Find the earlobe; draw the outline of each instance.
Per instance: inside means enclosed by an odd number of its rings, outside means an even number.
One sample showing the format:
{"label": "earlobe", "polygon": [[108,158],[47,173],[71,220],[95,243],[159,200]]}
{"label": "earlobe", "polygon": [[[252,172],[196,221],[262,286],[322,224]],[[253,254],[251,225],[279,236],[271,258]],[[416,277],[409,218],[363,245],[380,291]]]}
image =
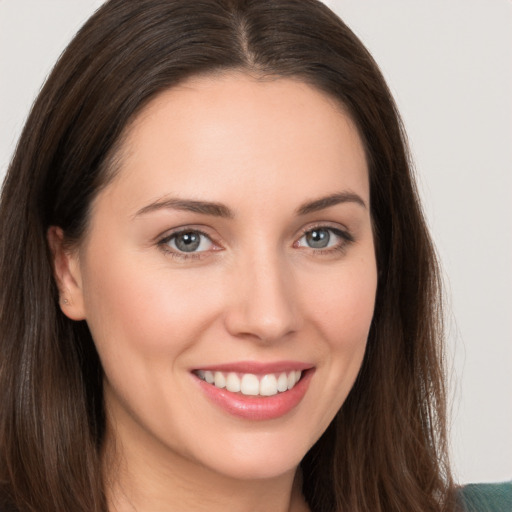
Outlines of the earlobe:
{"label": "earlobe", "polygon": [[69,249],[64,242],[64,235],[62,229],[56,226],[51,226],[47,232],[47,238],[52,256],[53,272],[59,292],[59,304],[62,311],[67,317],[73,320],[84,320],[86,317],[83,296],[81,272],[79,262],[78,251]]}

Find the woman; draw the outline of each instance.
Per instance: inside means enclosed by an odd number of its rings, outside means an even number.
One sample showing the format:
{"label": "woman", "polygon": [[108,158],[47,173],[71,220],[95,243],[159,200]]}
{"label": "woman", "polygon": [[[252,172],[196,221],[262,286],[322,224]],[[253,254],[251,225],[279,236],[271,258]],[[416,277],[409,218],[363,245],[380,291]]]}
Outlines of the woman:
{"label": "woman", "polygon": [[64,511],[187,510],[456,510],[459,505],[447,464],[438,271],[411,175],[398,113],[375,63],[350,30],[325,7],[314,1],[114,0],[106,3],[85,25],[62,56],[34,106],[6,177],[1,204],[0,268],[1,392],[1,494],[4,510]]}

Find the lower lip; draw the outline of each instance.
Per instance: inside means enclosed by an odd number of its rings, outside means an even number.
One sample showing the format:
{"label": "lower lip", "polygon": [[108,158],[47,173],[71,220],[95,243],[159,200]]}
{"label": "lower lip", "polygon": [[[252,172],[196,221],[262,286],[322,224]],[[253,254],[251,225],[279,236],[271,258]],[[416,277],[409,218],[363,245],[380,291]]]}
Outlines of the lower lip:
{"label": "lower lip", "polygon": [[237,417],[250,420],[266,420],[275,419],[284,416],[295,408],[301,401],[305,395],[315,369],[310,369],[302,373],[302,377],[299,381],[292,389],[269,397],[257,396],[247,396],[240,393],[233,393],[223,389],[218,388],[196,377],[196,378],[204,393],[219,407],[230,414]]}

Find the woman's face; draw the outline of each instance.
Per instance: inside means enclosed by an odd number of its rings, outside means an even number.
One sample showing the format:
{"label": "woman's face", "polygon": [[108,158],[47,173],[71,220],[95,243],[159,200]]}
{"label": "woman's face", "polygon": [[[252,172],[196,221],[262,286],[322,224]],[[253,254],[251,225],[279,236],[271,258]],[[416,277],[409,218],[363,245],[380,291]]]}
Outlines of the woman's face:
{"label": "woman's face", "polygon": [[334,101],[306,84],[286,79],[259,81],[239,73],[194,79],[161,94],[149,104],[130,127],[121,154],[119,173],[93,202],[88,234],[76,253],[69,256],[70,278],[66,285],[70,303],[63,308],[70,317],[87,319],[105,373],[105,399],[110,428],[127,459],[142,467],[198,468],[227,476],[246,479],[274,477],[292,471],[329,424],[349,393],[361,365],[374,307],[377,277],[370,213],[368,173],[362,143],[351,120]]}

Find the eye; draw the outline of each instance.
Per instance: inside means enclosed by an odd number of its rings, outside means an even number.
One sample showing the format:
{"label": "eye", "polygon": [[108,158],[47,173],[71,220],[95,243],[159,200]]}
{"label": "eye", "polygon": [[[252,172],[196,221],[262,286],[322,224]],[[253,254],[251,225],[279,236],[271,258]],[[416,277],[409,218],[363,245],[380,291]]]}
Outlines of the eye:
{"label": "eye", "polygon": [[211,239],[205,234],[197,230],[184,230],[170,235],[160,242],[163,245],[167,246],[171,251],[181,253],[195,253],[207,251],[213,249],[214,245]]}
{"label": "eye", "polygon": [[329,230],[325,228],[317,228],[307,232],[303,237],[306,245],[312,248],[318,249],[322,249],[328,247],[331,240],[331,235]]}
{"label": "eye", "polygon": [[296,247],[303,247],[317,250],[342,249],[346,243],[353,241],[353,238],[346,232],[335,228],[319,226],[305,232],[295,244]]}

